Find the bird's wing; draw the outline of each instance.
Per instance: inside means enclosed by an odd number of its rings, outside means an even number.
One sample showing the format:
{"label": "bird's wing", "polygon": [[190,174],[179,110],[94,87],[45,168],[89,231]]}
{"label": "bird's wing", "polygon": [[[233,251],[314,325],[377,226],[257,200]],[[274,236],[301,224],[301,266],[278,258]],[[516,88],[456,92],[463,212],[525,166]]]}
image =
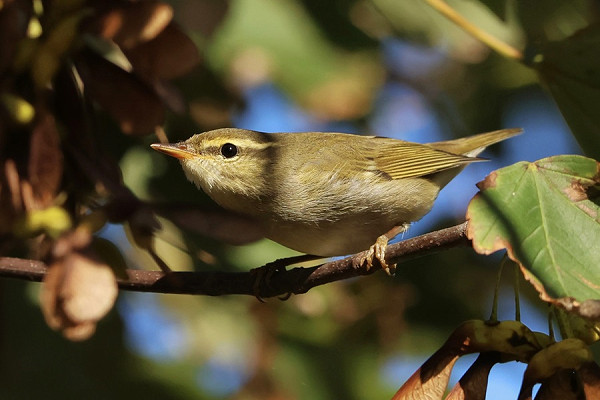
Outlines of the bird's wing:
{"label": "bird's wing", "polygon": [[392,140],[388,140],[388,142],[379,147],[373,160],[377,169],[394,180],[399,179],[421,177],[445,170],[465,165],[473,162],[485,160],[474,157],[469,157],[435,149],[427,145],[415,143]]}

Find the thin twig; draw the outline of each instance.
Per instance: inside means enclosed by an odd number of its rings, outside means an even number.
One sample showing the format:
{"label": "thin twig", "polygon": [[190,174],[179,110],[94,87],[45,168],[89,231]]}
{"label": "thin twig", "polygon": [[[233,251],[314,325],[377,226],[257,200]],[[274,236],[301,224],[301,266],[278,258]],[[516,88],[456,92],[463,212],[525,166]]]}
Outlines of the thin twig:
{"label": "thin twig", "polygon": [[442,14],[451,21],[476,38],[497,52],[509,58],[515,59],[520,61],[523,60],[523,53],[519,50],[501,40],[476,26],[457,12],[443,0],[425,0],[430,6]]}
{"label": "thin twig", "polygon": [[[353,256],[308,268],[297,267],[287,271],[275,272],[267,283],[263,283],[256,294],[256,274],[251,272],[174,272],[166,274],[160,271],[126,269],[127,277],[116,279],[121,290],[147,292],[204,295],[214,296],[232,294],[257,295],[263,298],[284,295],[290,293],[298,294],[307,292],[313,287],[336,281],[373,273],[380,268],[375,266],[368,271],[364,268],[355,268],[352,264],[364,256],[363,252]],[[466,234],[467,222],[459,225],[429,233],[397,243],[389,245],[386,252],[387,263],[400,263],[407,260],[438,252],[444,249],[470,244]],[[42,281],[47,271],[47,265],[40,261],[5,257],[0,257],[0,277],[5,277],[35,281]]]}

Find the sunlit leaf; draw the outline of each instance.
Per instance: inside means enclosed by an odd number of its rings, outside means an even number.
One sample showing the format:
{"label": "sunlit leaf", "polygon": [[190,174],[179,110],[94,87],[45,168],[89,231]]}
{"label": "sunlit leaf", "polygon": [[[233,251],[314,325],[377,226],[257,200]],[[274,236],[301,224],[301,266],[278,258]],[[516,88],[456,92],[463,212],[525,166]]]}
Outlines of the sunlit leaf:
{"label": "sunlit leaf", "polygon": [[600,242],[600,209],[597,196],[597,186],[600,182],[599,162],[580,156],[556,156],[529,163],[523,162],[495,171],[479,184],[480,191],[472,200],[468,207],[469,235],[477,252],[487,254],[506,248],[510,257],[519,263],[526,277],[547,301],[557,297],[573,297],[579,301],[600,298],[600,252],[593,250],[594,244]]}

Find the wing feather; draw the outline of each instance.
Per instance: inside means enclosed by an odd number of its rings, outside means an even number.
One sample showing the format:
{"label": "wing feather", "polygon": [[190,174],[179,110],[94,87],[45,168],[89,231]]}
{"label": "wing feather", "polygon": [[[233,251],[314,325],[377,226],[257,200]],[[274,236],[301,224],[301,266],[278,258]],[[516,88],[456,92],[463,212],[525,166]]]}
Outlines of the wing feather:
{"label": "wing feather", "polygon": [[471,157],[455,154],[441,150],[435,149],[427,145],[403,141],[387,140],[389,142],[380,147],[379,153],[374,159],[377,169],[395,179],[411,178],[424,176],[445,170],[461,166],[478,161],[484,161],[481,158]]}

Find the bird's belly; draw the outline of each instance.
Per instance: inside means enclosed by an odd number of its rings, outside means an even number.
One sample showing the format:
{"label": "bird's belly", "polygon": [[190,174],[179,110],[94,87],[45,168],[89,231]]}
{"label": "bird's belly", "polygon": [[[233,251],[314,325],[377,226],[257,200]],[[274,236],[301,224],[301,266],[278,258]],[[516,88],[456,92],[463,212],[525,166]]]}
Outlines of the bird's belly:
{"label": "bird's belly", "polygon": [[341,188],[329,187],[319,191],[320,196],[311,196],[286,198],[273,216],[266,221],[266,237],[294,250],[320,256],[342,256],[366,250],[375,243],[376,239],[395,227],[418,220],[431,209],[440,187],[426,179],[404,179],[406,180],[384,182],[370,188],[344,181]]}
{"label": "bird's belly", "polygon": [[367,224],[361,224],[354,220],[342,220],[335,222],[322,222],[317,226],[309,224],[297,223],[279,224],[268,230],[267,238],[275,241],[285,246],[300,252],[327,257],[348,255],[368,249],[380,235],[384,234],[397,225],[394,220],[385,220],[371,221]]}

